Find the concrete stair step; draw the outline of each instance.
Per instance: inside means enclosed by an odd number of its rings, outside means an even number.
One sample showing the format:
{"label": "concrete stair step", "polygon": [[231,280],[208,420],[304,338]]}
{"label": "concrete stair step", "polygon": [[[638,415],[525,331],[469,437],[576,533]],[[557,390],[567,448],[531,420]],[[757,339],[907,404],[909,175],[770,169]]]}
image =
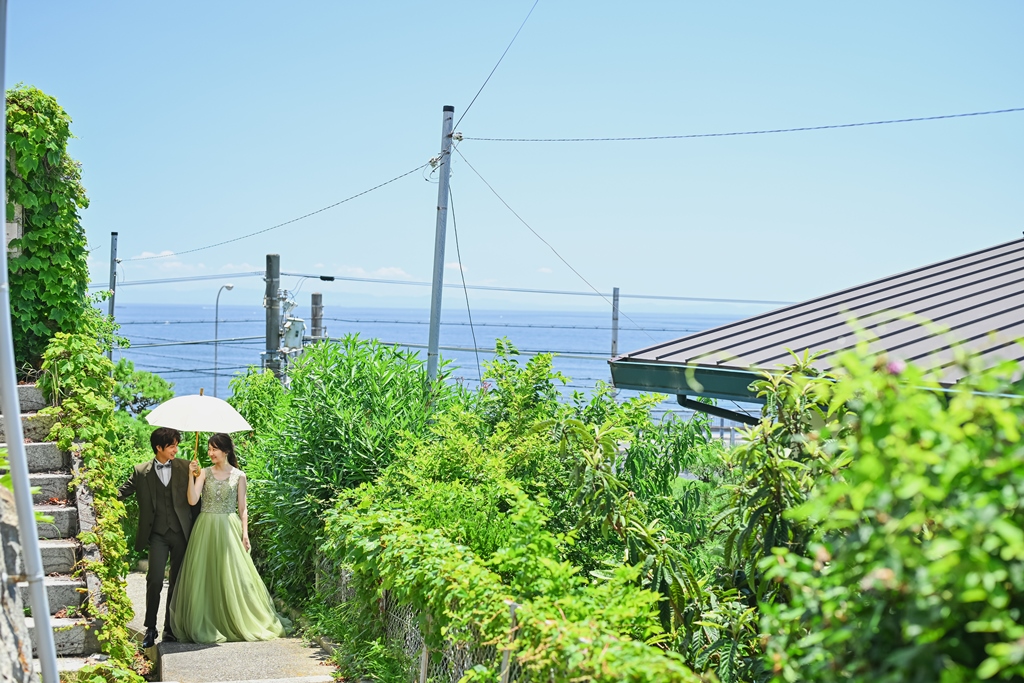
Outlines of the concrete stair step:
{"label": "concrete stair step", "polygon": [[[24,439],[34,442],[46,442],[50,431],[57,418],[50,415],[41,415],[37,413],[31,413],[27,414],[23,413],[20,417],[22,425]],[[0,441],[6,442],[6,426],[7,416],[0,415]]]}
{"label": "concrete stair step", "polygon": [[76,537],[79,531],[79,522],[77,505],[40,505],[33,506],[36,512],[48,515],[52,518],[53,522],[37,522],[37,528],[40,539],[72,539]]}
{"label": "concrete stair step", "polygon": [[[79,609],[85,600],[86,596],[86,585],[84,581],[65,576],[46,576],[44,580],[51,615],[65,608]],[[27,607],[30,603],[29,596],[29,586],[26,581],[18,584],[23,604]]]}
{"label": "concrete stair step", "polygon": [[[49,472],[61,470],[70,470],[71,463],[69,453],[59,450],[55,442],[24,443],[29,473],[42,472]],[[7,448],[7,443],[0,443],[0,448]]]}
{"label": "concrete stair step", "polygon": [[40,389],[34,384],[18,385],[19,404],[22,413],[33,412],[40,410],[50,404],[46,401]]}
{"label": "concrete stair step", "polygon": [[39,544],[44,574],[71,574],[78,559],[78,541],[67,539],[56,539],[54,540],[40,540]]}
{"label": "concrete stair step", "polygon": [[68,498],[68,487],[73,477],[70,473],[57,472],[59,473],[32,473],[29,477],[31,487],[39,487],[40,492],[33,494],[33,503],[37,505],[46,504],[55,499],[65,502]]}
{"label": "concrete stair step", "polygon": [[[99,651],[98,643],[93,631],[88,627],[89,623],[83,619],[51,618],[50,623],[54,637],[56,651],[58,656],[69,656],[90,654]],[[38,644],[34,618],[26,616],[26,624],[29,630],[34,655],[37,654]]]}
{"label": "concrete stair step", "polygon": [[303,676],[283,678],[257,679],[252,679],[232,681],[218,681],[215,683],[330,683],[335,680],[332,676],[326,675],[315,675],[311,676]]}
{"label": "concrete stair step", "polygon": [[[88,665],[98,664],[109,659],[106,655],[100,654],[96,654],[88,656],[70,656],[57,658],[57,668],[59,673],[69,673],[76,672]],[[41,670],[40,660],[37,658],[33,660],[34,671],[38,674]]]}

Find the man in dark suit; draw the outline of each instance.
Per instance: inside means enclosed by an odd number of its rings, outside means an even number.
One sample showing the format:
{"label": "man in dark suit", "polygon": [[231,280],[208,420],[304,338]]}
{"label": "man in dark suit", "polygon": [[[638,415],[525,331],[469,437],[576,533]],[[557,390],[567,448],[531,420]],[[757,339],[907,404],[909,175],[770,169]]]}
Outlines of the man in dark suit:
{"label": "man in dark suit", "polygon": [[[118,492],[121,501],[134,494],[138,497],[139,521],[135,547],[139,552],[149,547],[144,648],[153,647],[157,638],[156,624],[165,570],[169,556],[170,560],[169,588],[166,602],[169,606],[192,526],[192,516],[187,497],[187,488],[190,475],[188,461],[175,459],[181,437],[176,429],[161,427],[152,432],[150,439],[155,456],[152,460],[135,466],[133,473]],[[166,614],[162,637],[164,641],[176,641]]]}

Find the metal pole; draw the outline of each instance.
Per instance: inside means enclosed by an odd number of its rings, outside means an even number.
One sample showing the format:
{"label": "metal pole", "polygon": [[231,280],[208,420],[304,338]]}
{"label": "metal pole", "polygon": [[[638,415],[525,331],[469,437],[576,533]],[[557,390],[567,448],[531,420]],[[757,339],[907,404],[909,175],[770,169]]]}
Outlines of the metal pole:
{"label": "metal pole", "polygon": [[266,311],[266,340],[265,367],[273,372],[276,377],[281,378],[280,345],[280,256],[276,254],[268,254],[266,258],[266,290],[264,304]]}
{"label": "metal pole", "polygon": [[611,344],[611,357],[614,358],[618,356],[619,311],[619,288],[614,286],[612,298],[612,326],[611,331],[612,335]]}
{"label": "metal pole", "polygon": [[[50,619],[50,614],[30,487],[27,459],[25,450],[13,346],[7,255],[6,248],[0,251],[0,412],[4,416],[10,473],[15,498],[19,533],[29,587],[30,606],[34,621],[38,655],[44,683],[59,683],[54,636]],[[0,81],[2,81],[5,67],[7,0],[0,0]],[[0,132],[0,145],[6,150],[5,129]],[[6,206],[6,192],[4,183],[4,203]],[[31,662],[24,665],[31,670]],[[6,100],[4,110],[6,119]]]}
{"label": "metal pole", "polygon": [[314,342],[318,341],[324,336],[323,323],[323,314],[322,293],[318,292],[311,293],[311,337]]}
{"label": "metal pole", "polygon": [[437,374],[440,321],[442,297],[446,225],[449,192],[450,156],[454,111],[454,107],[446,104],[443,108],[443,114],[439,179],[435,237],[432,289],[427,358],[428,380],[433,384]]}
{"label": "metal pole", "polygon": [[221,286],[217,293],[215,304],[215,324],[214,347],[214,389],[213,396],[218,398],[218,362],[219,340],[219,298],[223,289],[232,290],[234,284],[226,284]]}
{"label": "metal pole", "polygon": [[500,683],[509,683],[511,678],[511,647],[515,640],[515,636],[517,628],[517,624],[516,611],[519,605],[515,603],[510,603],[510,623],[511,625],[509,637],[509,647],[505,649],[502,656],[502,660],[500,672]]}
{"label": "metal pole", "polygon": [[[113,320],[115,312],[116,276],[117,256],[117,248],[118,232],[111,232],[110,253],[110,263],[109,286],[110,295],[109,299],[108,310],[109,317]],[[113,345],[108,350],[108,359],[112,361]]]}

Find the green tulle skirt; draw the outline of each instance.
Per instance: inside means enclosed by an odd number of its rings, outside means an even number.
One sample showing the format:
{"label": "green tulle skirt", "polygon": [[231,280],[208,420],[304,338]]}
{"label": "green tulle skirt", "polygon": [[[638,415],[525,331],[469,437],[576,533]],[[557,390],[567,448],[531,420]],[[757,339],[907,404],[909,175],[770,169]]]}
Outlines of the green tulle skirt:
{"label": "green tulle skirt", "polygon": [[268,640],[285,635],[285,626],[275,611],[271,597],[241,541],[241,524],[237,513],[223,514],[200,513],[192,530],[183,563],[169,608],[169,618],[175,636],[182,642],[209,643]]}

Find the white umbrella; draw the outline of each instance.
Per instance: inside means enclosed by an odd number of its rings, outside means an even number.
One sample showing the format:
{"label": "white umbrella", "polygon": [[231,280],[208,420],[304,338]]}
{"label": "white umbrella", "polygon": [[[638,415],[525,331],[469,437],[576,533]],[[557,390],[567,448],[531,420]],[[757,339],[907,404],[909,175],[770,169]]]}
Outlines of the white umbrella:
{"label": "white umbrella", "polygon": [[146,419],[151,425],[174,428],[182,431],[203,432],[221,432],[228,433],[253,430],[248,422],[227,402],[215,397],[200,394],[176,397],[160,405],[147,415]]}
{"label": "white umbrella", "polygon": [[227,433],[253,430],[248,422],[227,402],[216,397],[203,395],[201,388],[200,394],[176,397],[160,405],[147,415],[146,419],[151,425],[172,428],[182,431],[191,431],[196,433],[195,459],[198,459],[198,441],[200,432]]}

